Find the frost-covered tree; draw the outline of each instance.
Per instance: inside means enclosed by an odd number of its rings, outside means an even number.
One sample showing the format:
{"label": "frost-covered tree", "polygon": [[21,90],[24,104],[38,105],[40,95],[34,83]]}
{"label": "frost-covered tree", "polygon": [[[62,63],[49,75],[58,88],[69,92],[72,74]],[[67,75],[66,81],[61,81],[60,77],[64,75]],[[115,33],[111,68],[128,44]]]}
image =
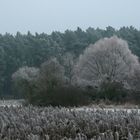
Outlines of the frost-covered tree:
{"label": "frost-covered tree", "polygon": [[84,52],[80,57],[75,68],[75,74],[77,83],[82,86],[90,86],[94,87],[95,86],[99,87],[102,83],[106,81],[113,82],[120,82],[126,86],[128,86],[128,77],[131,77],[134,73],[135,69],[139,66],[138,57],[133,54],[132,53],[129,49],[127,42],[121,39],[116,36],[114,36],[110,38],[105,38],[98,41],[93,45],[92,43]]}
{"label": "frost-covered tree", "polygon": [[15,86],[21,94],[26,94],[22,96],[24,96],[28,98],[28,100],[31,95],[32,94],[33,94],[34,87],[38,78],[39,74],[39,69],[37,68],[25,66],[21,68],[19,68],[14,74],[13,72],[12,78],[14,82]]}
{"label": "frost-covered tree", "polygon": [[37,76],[39,72],[39,69],[37,68],[25,66],[21,68],[19,68],[19,70],[15,72],[12,76],[13,79],[16,80],[25,80],[29,82],[34,80]]}

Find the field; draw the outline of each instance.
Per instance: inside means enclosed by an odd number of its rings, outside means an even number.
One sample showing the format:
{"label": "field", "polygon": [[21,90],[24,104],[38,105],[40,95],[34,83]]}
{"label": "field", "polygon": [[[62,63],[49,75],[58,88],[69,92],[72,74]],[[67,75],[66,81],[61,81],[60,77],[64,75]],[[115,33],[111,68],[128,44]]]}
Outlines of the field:
{"label": "field", "polygon": [[112,109],[90,108],[75,108],[69,109],[71,108],[47,107],[36,107],[30,106],[26,107],[20,106],[0,106],[0,140],[128,140],[136,140],[140,139],[140,116],[138,108],[133,110],[123,109],[124,110],[118,109],[119,110]]}

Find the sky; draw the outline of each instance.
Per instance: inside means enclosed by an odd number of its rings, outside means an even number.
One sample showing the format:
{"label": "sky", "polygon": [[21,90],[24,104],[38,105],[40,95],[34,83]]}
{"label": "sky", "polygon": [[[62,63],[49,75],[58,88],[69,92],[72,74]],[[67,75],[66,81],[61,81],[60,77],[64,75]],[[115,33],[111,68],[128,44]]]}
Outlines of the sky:
{"label": "sky", "polygon": [[40,33],[44,32],[49,34],[53,31],[59,31],[63,32],[67,29],[74,30],[79,27],[85,30],[89,27],[99,28],[103,29],[107,27],[107,26],[111,26],[117,29],[123,26],[133,26],[138,29],[140,29],[140,0],[0,0],[0,33],[3,34],[6,32],[14,34],[18,31],[22,33],[27,33],[28,30],[32,33],[36,32]]}

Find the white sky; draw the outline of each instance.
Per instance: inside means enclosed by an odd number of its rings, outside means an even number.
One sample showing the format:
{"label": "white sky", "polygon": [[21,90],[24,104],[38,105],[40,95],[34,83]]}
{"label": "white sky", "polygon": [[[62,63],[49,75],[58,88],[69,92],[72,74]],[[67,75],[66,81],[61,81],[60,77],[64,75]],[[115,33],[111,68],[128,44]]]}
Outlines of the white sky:
{"label": "white sky", "polygon": [[0,32],[2,34],[6,32],[15,34],[18,31],[25,34],[29,29],[33,33],[37,32],[39,33],[44,32],[49,34],[53,31],[63,31],[67,29],[75,30],[78,26],[84,29],[88,28],[90,26],[95,28],[97,27],[104,28],[110,25],[116,28],[123,26],[129,26],[131,25],[139,29],[140,29],[140,0],[0,0]]}

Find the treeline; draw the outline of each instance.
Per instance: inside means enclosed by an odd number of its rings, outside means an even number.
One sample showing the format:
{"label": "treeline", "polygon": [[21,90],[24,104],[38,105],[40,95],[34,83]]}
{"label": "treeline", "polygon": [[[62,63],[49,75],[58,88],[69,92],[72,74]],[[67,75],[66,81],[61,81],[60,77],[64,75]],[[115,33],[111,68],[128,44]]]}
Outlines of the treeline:
{"label": "treeline", "polygon": [[[64,33],[57,32],[53,32],[50,36],[44,33],[40,34],[37,33],[34,35],[29,32],[25,35],[21,34],[18,31],[16,35],[12,35],[7,33],[4,35],[0,35],[0,94],[1,96],[10,95],[14,95],[15,91],[13,88],[12,74],[17,71],[20,67],[26,66],[33,67],[38,67],[44,62],[48,60],[53,57],[57,58],[60,64],[61,63],[62,63],[64,56],[68,56],[65,54],[70,53],[74,59],[75,61],[85,48],[90,45],[88,44],[93,44],[98,40],[101,38],[108,37],[112,37],[110,36],[116,35],[121,38],[126,40],[128,42],[130,50],[135,54],[140,57],[140,31],[136,29],[133,27],[123,27],[118,30],[116,30],[112,27],[108,26],[105,30],[99,28],[95,29],[90,27],[85,31],[79,28],[75,31],[66,30]],[[67,75],[70,71],[69,67],[67,67],[66,65],[67,69]]]}
{"label": "treeline", "polygon": [[44,62],[38,67],[33,67],[23,66],[14,73],[12,75],[13,84],[15,88],[17,95],[20,95],[25,98],[28,103],[41,106],[46,106],[50,105],[57,106],[76,106],[89,104],[94,101],[101,100],[107,100],[119,103],[126,102],[136,102],[140,100],[139,93],[140,95],[140,67],[139,58],[135,55],[130,50],[126,41],[116,36],[113,36],[109,38],[103,38],[99,40],[94,44],[90,44],[77,59],[71,53],[67,53],[59,58],[61,59],[54,57]]}

